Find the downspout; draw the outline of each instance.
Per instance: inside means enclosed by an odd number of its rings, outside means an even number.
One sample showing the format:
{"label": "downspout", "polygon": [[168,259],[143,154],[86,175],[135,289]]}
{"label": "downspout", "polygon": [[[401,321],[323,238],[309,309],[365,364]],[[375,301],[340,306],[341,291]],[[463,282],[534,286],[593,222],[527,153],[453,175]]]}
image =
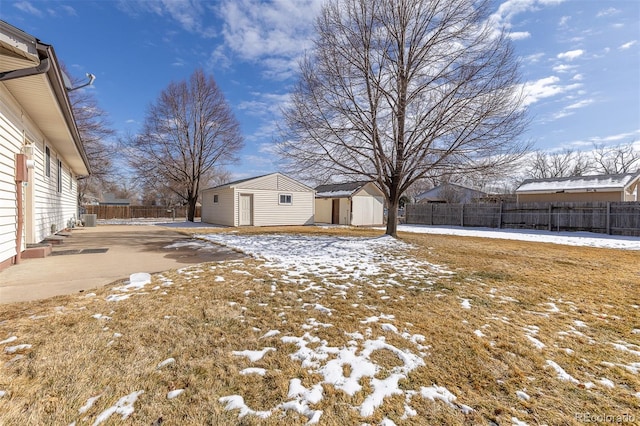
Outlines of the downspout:
{"label": "downspout", "polygon": [[16,186],[17,218],[16,243],[16,254],[14,258],[14,264],[19,264],[21,261],[22,243],[24,223],[23,212],[23,182],[28,182],[28,173],[26,157],[24,154],[17,154],[15,161],[15,178]]}
{"label": "downspout", "polygon": [[40,43],[36,40],[36,48],[40,62],[37,66],[33,67],[8,71],[0,73],[0,81],[6,81],[19,78],[42,74],[49,71],[51,63],[48,53],[48,46]]}

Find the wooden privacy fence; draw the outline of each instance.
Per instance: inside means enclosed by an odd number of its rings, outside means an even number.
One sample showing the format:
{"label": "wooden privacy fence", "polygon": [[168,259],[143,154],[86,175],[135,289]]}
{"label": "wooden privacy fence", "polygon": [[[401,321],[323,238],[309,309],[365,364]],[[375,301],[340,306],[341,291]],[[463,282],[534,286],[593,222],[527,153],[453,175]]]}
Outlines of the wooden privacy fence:
{"label": "wooden privacy fence", "polygon": [[534,229],[554,231],[587,231],[615,235],[640,236],[640,202],[593,202],[591,203],[513,203],[491,204],[441,204],[437,203],[425,204],[410,204],[406,206],[406,224],[414,224],[521,229]]}
{"label": "wooden privacy fence", "polygon": [[[130,219],[153,218],[186,218],[187,210],[186,206],[171,207],[155,206],[129,206],[107,205],[87,205],[83,207],[85,214],[96,214],[98,219]],[[197,205],[195,217],[200,217],[200,207]]]}

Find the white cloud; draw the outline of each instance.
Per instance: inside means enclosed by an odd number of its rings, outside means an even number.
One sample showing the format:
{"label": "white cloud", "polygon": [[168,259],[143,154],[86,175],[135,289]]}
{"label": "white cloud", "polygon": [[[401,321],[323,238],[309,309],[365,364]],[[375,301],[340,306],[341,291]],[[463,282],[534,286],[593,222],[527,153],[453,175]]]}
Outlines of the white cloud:
{"label": "white cloud", "polygon": [[509,34],[509,38],[512,40],[521,40],[526,39],[531,37],[531,35],[530,33],[525,31],[526,32],[513,32]]}
{"label": "white cloud", "polygon": [[571,18],[571,16],[562,16],[558,24],[560,27],[564,27],[568,25],[568,23]]}
{"label": "white cloud", "polygon": [[567,106],[565,109],[570,110],[578,109],[583,108],[593,103],[595,101],[592,99],[585,99]]}
{"label": "white cloud", "polygon": [[582,74],[577,74],[573,76],[572,80],[577,81],[582,81],[584,77],[583,76]]}
{"label": "white cloud", "polygon": [[637,40],[632,40],[632,41],[625,43],[618,48],[621,50],[625,50],[630,48],[636,44],[637,42]]}
{"label": "white cloud", "polygon": [[583,55],[584,51],[581,49],[576,49],[578,50],[574,50],[561,53],[557,55],[558,60],[559,59],[571,61]]}
{"label": "white cloud", "polygon": [[523,88],[526,98],[523,106],[527,106],[537,102],[542,99],[551,97],[577,89],[581,87],[581,84],[577,83],[566,85],[560,84],[560,78],[556,76],[550,76],[538,80],[525,83]]}
{"label": "white cloud", "polygon": [[66,5],[59,5],[60,9],[64,11],[67,15],[72,16],[77,16],[77,12],[76,11],[73,7]]}
{"label": "white cloud", "polygon": [[571,142],[571,145],[576,146],[610,145],[624,144],[634,142],[633,145],[635,149],[640,149],[640,140],[637,139],[640,137],[640,129],[636,129],[638,130],[605,136],[595,136],[582,140],[576,140]]}
{"label": "white cloud", "polygon": [[540,61],[545,55],[544,53],[537,53],[535,54],[529,55],[524,58],[525,61],[531,63],[536,63]]}
{"label": "white cloud", "polygon": [[577,67],[574,65],[561,64],[553,67],[553,71],[560,73],[564,73],[569,72],[575,69]]}
{"label": "white cloud", "polygon": [[33,6],[30,2],[26,1],[22,1],[14,3],[14,7],[15,7],[24,12],[30,14],[40,17],[44,16],[43,15],[40,9],[37,8]]}
{"label": "white cloud", "polygon": [[264,2],[257,0],[226,0],[219,6],[219,12],[224,24],[222,33],[227,47],[241,58],[250,61],[259,61],[267,70],[268,77],[277,78],[287,78],[297,66],[298,60],[304,51],[312,46],[311,41],[313,34],[313,24],[322,4],[322,0],[276,0],[268,2]]}
{"label": "white cloud", "polygon": [[604,9],[599,11],[596,16],[598,17],[602,17],[611,16],[619,13],[620,11],[617,9],[613,7],[609,7],[608,9]]}
{"label": "white cloud", "polygon": [[206,38],[212,38],[216,33],[213,27],[204,23],[212,21],[213,9],[206,3],[199,0],[148,0],[140,2],[133,2],[126,0],[118,0],[118,7],[125,12],[131,15],[136,16],[142,13],[151,13],[177,21],[183,29]]}

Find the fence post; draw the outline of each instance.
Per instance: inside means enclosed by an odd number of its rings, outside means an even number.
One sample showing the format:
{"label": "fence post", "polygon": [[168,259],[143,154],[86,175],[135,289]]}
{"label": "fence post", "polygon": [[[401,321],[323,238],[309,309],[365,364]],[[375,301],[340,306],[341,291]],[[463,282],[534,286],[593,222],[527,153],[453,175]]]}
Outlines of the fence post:
{"label": "fence post", "polygon": [[552,231],[552,203],[549,203],[548,212],[548,231]]}
{"label": "fence post", "polygon": [[461,205],[461,212],[460,217],[461,227],[464,227],[464,208],[465,204],[463,202]]}
{"label": "fence post", "polygon": [[611,235],[611,202],[607,202],[606,217],[606,229],[607,235]]}
{"label": "fence post", "polygon": [[503,207],[504,201],[501,201],[500,203],[499,212],[498,229],[502,229],[502,225]]}
{"label": "fence post", "polygon": [[434,207],[433,203],[430,203],[430,225],[433,226],[433,207]]}

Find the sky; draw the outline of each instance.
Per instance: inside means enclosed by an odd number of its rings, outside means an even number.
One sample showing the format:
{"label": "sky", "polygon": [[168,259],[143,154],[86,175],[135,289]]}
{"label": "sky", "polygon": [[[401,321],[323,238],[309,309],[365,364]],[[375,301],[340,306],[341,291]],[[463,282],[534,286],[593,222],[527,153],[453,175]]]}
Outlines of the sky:
{"label": "sky", "polygon": [[[312,46],[314,20],[322,5],[322,0],[154,0],[136,1],[114,0],[30,0],[14,1],[0,0],[0,18],[54,47],[58,58],[76,78],[92,72],[97,78],[91,89],[120,137],[141,130],[148,108],[171,82],[186,80],[198,67],[213,76],[223,92],[240,124],[245,143],[239,163],[229,167],[233,178],[239,179],[277,171],[278,167],[273,148],[281,118],[281,109],[288,101],[300,58]],[[640,0],[495,0],[493,22],[508,29],[521,66],[522,81],[528,94],[526,101],[531,123],[523,137],[533,143],[533,148],[557,153],[566,149],[591,150],[596,143],[607,146],[640,141]]]}

